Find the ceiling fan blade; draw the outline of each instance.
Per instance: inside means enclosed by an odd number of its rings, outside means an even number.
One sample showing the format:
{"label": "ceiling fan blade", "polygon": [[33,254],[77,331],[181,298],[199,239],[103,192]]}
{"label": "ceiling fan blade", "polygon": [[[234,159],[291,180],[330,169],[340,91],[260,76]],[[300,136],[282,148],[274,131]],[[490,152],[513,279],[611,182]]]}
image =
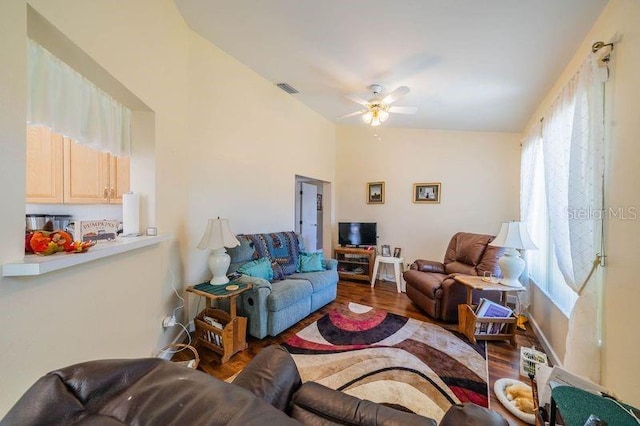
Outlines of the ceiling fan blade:
{"label": "ceiling fan blade", "polygon": [[357,111],[343,115],[336,117],[336,119],[342,119],[358,115],[365,113],[368,110],[359,110],[361,111]]}
{"label": "ceiling fan blade", "polygon": [[345,97],[350,100],[364,106],[368,106],[369,104],[369,102],[368,101],[361,98],[356,95],[346,95]]}
{"label": "ceiling fan blade", "polygon": [[410,89],[405,86],[401,86],[396,89],[387,95],[382,101],[382,103],[389,105],[408,93],[409,93]]}
{"label": "ceiling fan blade", "polygon": [[417,107],[399,106],[391,106],[388,111],[388,112],[392,113],[407,114],[414,114],[416,113],[418,109]]}

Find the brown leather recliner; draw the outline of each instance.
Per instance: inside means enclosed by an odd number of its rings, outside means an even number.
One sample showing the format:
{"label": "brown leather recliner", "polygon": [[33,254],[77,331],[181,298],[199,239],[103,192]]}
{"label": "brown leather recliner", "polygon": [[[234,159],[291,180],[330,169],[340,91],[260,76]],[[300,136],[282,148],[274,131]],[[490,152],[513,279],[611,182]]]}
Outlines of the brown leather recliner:
{"label": "brown leather recliner", "polygon": [[[51,372],[37,381],[22,397],[0,422],[3,425],[133,425],[299,425],[303,424],[326,425],[414,425],[435,426],[436,422],[432,419],[354,397],[313,382],[302,383],[295,362],[289,353],[281,346],[271,346],[262,350],[231,383],[226,383],[201,372],[188,369],[173,363],[155,358],[126,360],[107,360],[86,362]],[[506,421],[499,413],[468,403],[451,407],[441,421],[440,426],[482,425],[495,426],[508,426]]]}
{"label": "brown leather recliner", "polygon": [[[419,259],[410,266],[410,270],[404,272],[403,276],[406,282],[406,291],[409,298],[430,316],[436,319],[453,322],[458,320],[458,305],[464,303],[466,299],[466,288],[453,279],[454,274],[475,275],[482,276],[486,270],[497,277],[501,277],[501,271],[497,261],[504,254],[504,249],[487,245],[496,237],[489,235],[459,232],[452,237],[446,251],[443,263]],[[500,301],[500,293],[485,291],[481,296],[496,301]],[[479,292],[474,292],[474,304],[480,297]]]}

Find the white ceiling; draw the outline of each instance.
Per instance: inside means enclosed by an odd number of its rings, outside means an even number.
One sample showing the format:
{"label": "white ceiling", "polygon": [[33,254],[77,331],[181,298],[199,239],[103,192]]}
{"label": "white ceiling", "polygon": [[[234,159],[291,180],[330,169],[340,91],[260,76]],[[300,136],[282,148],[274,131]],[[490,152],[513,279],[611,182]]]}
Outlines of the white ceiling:
{"label": "white ceiling", "polygon": [[[357,94],[366,99],[370,98],[369,85],[376,83],[390,91],[401,85],[410,86],[411,92],[393,105],[419,107],[418,113],[412,116],[393,114],[382,126],[462,130],[520,132],[541,100],[567,64],[606,4],[605,0],[359,0],[174,0],[191,28],[273,83],[287,82],[301,92],[293,96],[331,121],[340,115],[362,109],[344,96],[348,94]],[[358,116],[338,121],[339,123],[364,125]]]}

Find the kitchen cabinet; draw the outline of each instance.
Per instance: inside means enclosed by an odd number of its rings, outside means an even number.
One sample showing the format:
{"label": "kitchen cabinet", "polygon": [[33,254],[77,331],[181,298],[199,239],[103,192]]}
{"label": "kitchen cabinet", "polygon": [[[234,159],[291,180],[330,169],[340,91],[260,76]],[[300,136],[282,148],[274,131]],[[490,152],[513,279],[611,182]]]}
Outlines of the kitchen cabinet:
{"label": "kitchen cabinet", "polygon": [[[32,203],[98,204],[122,204],[122,194],[128,192],[130,187],[130,162],[128,157],[116,157],[77,143],[72,140],[53,133],[42,127],[28,126],[29,139],[28,144],[27,167],[27,202]],[[53,191],[51,182],[57,182],[55,197],[48,194]],[[55,151],[59,158],[55,157],[51,151]]]}
{"label": "kitchen cabinet", "polygon": [[26,160],[26,203],[63,203],[63,136],[51,133],[50,129],[38,126],[27,126]]}

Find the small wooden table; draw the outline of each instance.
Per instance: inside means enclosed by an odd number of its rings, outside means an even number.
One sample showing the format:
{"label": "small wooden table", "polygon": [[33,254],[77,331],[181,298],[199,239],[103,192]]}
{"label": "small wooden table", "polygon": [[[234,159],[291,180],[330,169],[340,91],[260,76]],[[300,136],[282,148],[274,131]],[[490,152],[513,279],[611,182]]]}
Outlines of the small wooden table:
{"label": "small wooden table", "polygon": [[[478,340],[508,340],[515,346],[515,332],[517,319],[513,316],[509,318],[478,318],[475,314],[473,303],[473,290],[490,291],[497,291],[501,293],[501,302],[504,307],[507,303],[507,296],[509,292],[516,292],[523,291],[525,287],[512,287],[485,281],[479,276],[457,275],[453,278],[459,283],[466,287],[466,303],[458,306],[459,322],[458,328],[460,333],[464,334],[473,344]],[[482,324],[486,324],[486,329],[491,329],[491,324],[505,324],[499,326],[501,331],[497,333],[489,333],[482,330]]]}
{"label": "small wooden table", "polygon": [[[212,350],[221,356],[221,363],[228,361],[235,353],[247,349],[246,336],[247,318],[238,316],[236,310],[236,298],[242,293],[252,288],[252,284],[244,284],[232,282],[224,285],[210,285],[208,282],[188,287],[187,291],[205,298],[206,308],[193,319],[196,330],[196,343]],[[229,299],[229,313],[220,309],[212,308],[212,301]],[[238,285],[238,290],[225,290],[229,285]]]}

